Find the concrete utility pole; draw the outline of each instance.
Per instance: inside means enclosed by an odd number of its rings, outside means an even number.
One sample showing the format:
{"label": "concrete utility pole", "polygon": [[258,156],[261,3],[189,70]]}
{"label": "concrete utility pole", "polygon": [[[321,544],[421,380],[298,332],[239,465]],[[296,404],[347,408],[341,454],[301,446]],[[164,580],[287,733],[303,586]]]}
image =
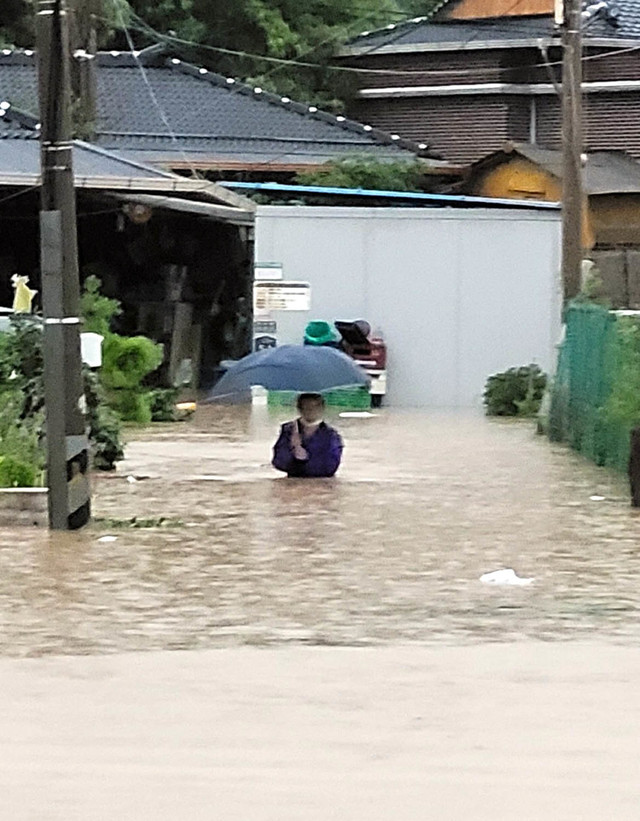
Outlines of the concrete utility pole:
{"label": "concrete utility pole", "polygon": [[72,155],[68,23],[64,0],[38,0],[36,18],[41,134],[41,168],[42,178],[40,223],[42,288],[44,315],[44,364],[48,485],[49,489],[49,526],[57,530],[75,529],[87,523],[90,516],[90,495],[88,477],[89,456],[84,414],[84,399],[80,347],[79,282],[75,200]]}
{"label": "concrete utility pole", "polygon": [[582,125],[582,63],[581,0],[564,0],[562,12],[563,54],[562,87],[563,179],[562,204],[562,271],[564,298],[565,302],[577,296],[581,289],[581,265],[583,256],[582,235],[583,202],[582,175],[583,134]]}

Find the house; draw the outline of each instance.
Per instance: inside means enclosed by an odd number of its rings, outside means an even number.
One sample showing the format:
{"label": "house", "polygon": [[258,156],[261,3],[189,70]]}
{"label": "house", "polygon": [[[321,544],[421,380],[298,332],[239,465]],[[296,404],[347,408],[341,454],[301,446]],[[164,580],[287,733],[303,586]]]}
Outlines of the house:
{"label": "house", "polygon": [[[412,160],[425,151],[418,144],[380,130],[268,92],[187,63],[153,48],[137,53],[119,52],[100,53],[94,58],[78,57],[89,76],[85,85],[96,90],[87,96],[94,110],[84,107],[86,137],[95,145],[145,163],[173,170],[207,172],[219,176],[256,175],[262,178],[286,179],[296,172],[316,168],[328,161],[355,154],[370,156],[383,161]],[[36,57],[32,50],[14,51],[0,50],[0,98],[37,117],[38,111]],[[433,162],[436,170],[444,164]]]}
{"label": "house", "polygon": [[[473,162],[499,149],[507,139],[557,149],[561,148],[561,107],[557,84],[561,81],[561,36],[554,22],[554,0],[444,0],[430,17],[420,17],[373,32],[365,32],[345,44],[335,60],[342,66],[371,70],[360,77],[359,89],[348,108],[350,116],[427,146],[430,152],[453,162]],[[583,4],[583,45],[584,141],[589,151],[623,150],[640,159],[640,4],[635,0],[586,0]]]}
{"label": "house", "polygon": [[[596,264],[603,281],[603,295],[610,299],[615,308],[640,308],[640,163],[628,154],[615,151],[597,151],[587,155],[583,173],[583,187],[586,199],[583,221],[583,248]],[[497,197],[502,202],[507,199],[559,202],[562,194],[562,152],[525,144],[508,143],[499,150],[473,164],[462,187],[470,196]]]}
{"label": "house", "polygon": [[[188,178],[115,155],[98,146],[74,140],[73,155],[75,177],[80,274],[82,279],[93,273],[101,278],[105,295],[119,299],[124,307],[118,330],[126,334],[142,333],[165,345],[164,382],[171,385],[189,362],[195,385],[201,377],[206,382],[222,359],[239,357],[250,350],[255,205],[247,199],[204,180]],[[9,306],[12,298],[11,277],[14,273],[29,275],[31,285],[41,291],[39,253],[40,146],[35,122],[4,102],[0,107],[0,305]]]}

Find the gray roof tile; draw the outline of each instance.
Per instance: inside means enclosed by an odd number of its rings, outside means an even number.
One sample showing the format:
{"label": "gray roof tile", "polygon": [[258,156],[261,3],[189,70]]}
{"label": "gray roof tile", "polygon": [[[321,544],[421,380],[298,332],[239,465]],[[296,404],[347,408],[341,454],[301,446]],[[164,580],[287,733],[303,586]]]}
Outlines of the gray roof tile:
{"label": "gray roof tile", "polygon": [[[361,49],[374,53],[381,48],[389,49],[414,45],[458,44],[485,41],[529,39],[552,36],[555,32],[553,16],[519,17],[507,17],[472,20],[448,20],[438,16],[417,18],[373,32],[366,32],[350,40],[346,47]],[[587,42],[589,38],[640,39],[640,0],[609,0],[610,7],[616,17],[605,17],[599,14],[584,23],[584,37]],[[592,5],[594,0],[590,0],[582,6]]]}
{"label": "gray roof tile", "polygon": [[[221,151],[226,158],[252,156],[255,162],[279,162],[281,157],[296,158],[301,164],[322,162],[345,154],[368,153],[380,158],[412,158],[419,150],[418,146],[363,125],[251,87],[173,59],[159,65],[145,66],[145,76],[130,54],[109,54],[98,57],[98,101],[96,140],[102,146],[141,152],[157,150],[161,145],[163,152],[179,157],[181,152],[214,156]],[[37,110],[35,58],[27,58],[24,54],[0,52],[0,97],[33,112]]]}

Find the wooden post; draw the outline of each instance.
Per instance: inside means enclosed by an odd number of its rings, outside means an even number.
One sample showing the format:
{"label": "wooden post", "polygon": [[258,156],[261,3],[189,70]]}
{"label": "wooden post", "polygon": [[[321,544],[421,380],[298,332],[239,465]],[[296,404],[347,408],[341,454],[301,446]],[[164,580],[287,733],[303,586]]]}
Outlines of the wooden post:
{"label": "wooden post", "polygon": [[581,0],[564,0],[563,27],[562,118],[563,150],[562,209],[562,272],[564,297],[565,303],[578,295],[581,289],[583,198],[582,181],[582,162],[583,144],[582,121],[582,48],[581,25]]}
{"label": "wooden post", "polygon": [[79,284],[75,197],[72,157],[68,22],[63,0],[38,0],[36,17],[41,131],[41,267],[44,320],[44,366],[48,484],[49,488],[49,524],[52,529],[66,530],[83,526],[90,518],[90,497],[88,479],[88,449],[84,413],[84,397],[80,349]]}

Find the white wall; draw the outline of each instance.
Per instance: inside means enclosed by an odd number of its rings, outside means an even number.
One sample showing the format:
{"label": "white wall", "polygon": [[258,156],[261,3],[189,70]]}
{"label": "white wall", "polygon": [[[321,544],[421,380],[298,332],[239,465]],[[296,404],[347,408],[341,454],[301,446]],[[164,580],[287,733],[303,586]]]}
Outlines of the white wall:
{"label": "white wall", "polygon": [[371,208],[259,206],[256,225],[256,262],[282,262],[284,279],[311,282],[311,312],[277,312],[279,342],[301,342],[306,324],[310,319],[339,320],[364,319],[383,330],[388,347],[388,406],[479,406],[488,374],[534,361],[549,372],[555,364],[555,345],[559,337],[561,296],[559,277],[560,212],[545,210]]}

